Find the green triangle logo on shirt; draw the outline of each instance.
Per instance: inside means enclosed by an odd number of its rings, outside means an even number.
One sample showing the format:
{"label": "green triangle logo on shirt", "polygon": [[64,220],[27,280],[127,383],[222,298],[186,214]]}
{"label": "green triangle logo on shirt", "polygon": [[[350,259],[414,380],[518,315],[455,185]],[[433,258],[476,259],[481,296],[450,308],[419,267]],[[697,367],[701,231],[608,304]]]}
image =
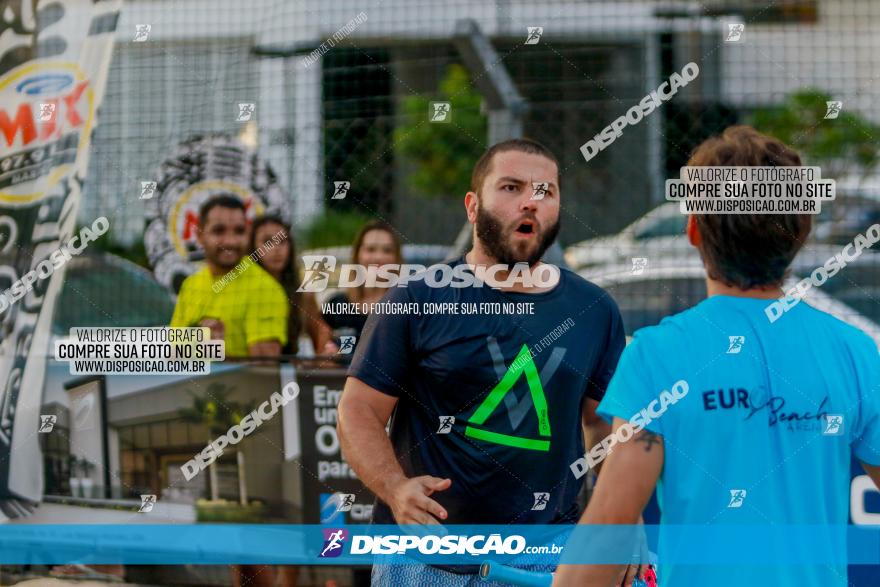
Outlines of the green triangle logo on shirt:
{"label": "green triangle logo on shirt", "polygon": [[[541,437],[550,438],[551,434],[546,398],[542,387],[539,372],[525,343],[501,379],[477,408],[468,422],[481,427],[499,405],[505,396],[513,387],[523,374],[525,376],[538,419],[538,428]],[[528,450],[549,451],[551,440],[536,439],[495,432],[468,425],[465,430],[465,436],[484,441]]]}

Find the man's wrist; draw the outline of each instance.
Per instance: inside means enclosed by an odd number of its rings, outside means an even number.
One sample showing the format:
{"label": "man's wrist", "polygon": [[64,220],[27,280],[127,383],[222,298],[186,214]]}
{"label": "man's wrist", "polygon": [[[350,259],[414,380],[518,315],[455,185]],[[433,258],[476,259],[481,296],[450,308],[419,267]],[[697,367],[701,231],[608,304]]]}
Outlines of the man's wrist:
{"label": "man's wrist", "polygon": [[394,499],[394,495],[401,485],[409,479],[401,472],[395,472],[387,475],[383,475],[380,482],[382,489],[378,497],[387,504],[390,505]]}

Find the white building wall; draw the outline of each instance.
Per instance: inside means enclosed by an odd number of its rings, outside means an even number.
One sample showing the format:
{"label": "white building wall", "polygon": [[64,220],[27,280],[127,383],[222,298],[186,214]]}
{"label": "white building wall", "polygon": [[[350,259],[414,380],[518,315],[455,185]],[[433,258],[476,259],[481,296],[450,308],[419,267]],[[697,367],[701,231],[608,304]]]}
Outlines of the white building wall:
{"label": "white building wall", "polygon": [[[102,214],[110,216],[115,238],[130,243],[142,239],[144,209],[138,197],[140,181],[148,180],[170,146],[197,132],[237,132],[242,127],[232,119],[236,101],[257,101],[258,141],[261,156],[269,161],[291,199],[295,225],[302,226],[324,207],[322,88],[321,60],[308,64],[303,56],[287,59],[266,59],[253,54],[252,47],[310,50],[363,13],[366,19],[336,45],[342,47],[370,40],[395,43],[420,40],[449,40],[459,19],[474,18],[487,36],[525,37],[527,26],[541,26],[554,42],[642,42],[667,28],[704,37],[703,49],[713,61],[720,55],[720,99],[733,106],[746,108],[779,102],[796,89],[817,86],[875,122],[880,123],[880,100],[876,100],[880,79],[880,7],[875,0],[820,0],[817,24],[749,25],[742,43],[723,43],[724,18],[690,18],[671,21],[655,18],[656,2],[590,1],[504,2],[413,0],[249,0],[171,0],[126,2],[120,18],[117,45],[98,126],[81,219],[85,223]],[[147,43],[132,43],[138,23],[152,26]],[[654,148],[652,168],[657,169],[659,152]],[[697,7],[697,2],[678,4]]]}
{"label": "white building wall", "polygon": [[880,85],[880,6],[875,0],[819,0],[819,21],[814,25],[748,25],[741,43],[725,43],[722,62],[725,72],[722,89],[723,97],[734,106],[751,107],[776,103],[798,89],[813,87],[827,92],[844,103],[843,108],[857,111],[875,123],[880,123],[880,102],[877,98]]}

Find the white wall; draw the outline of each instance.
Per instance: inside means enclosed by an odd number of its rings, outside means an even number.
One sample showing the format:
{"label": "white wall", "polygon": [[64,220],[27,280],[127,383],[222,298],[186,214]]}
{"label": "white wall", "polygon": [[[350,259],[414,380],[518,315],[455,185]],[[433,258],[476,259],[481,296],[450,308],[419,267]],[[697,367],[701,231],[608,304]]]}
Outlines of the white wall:
{"label": "white wall", "polygon": [[777,103],[795,90],[806,87],[814,87],[827,91],[844,103],[842,108],[856,110],[876,123],[880,123],[880,58],[880,4],[875,0],[825,0],[819,2],[819,22],[814,25],[749,25],[741,42],[725,44],[723,55],[723,96],[732,104],[745,107]]}

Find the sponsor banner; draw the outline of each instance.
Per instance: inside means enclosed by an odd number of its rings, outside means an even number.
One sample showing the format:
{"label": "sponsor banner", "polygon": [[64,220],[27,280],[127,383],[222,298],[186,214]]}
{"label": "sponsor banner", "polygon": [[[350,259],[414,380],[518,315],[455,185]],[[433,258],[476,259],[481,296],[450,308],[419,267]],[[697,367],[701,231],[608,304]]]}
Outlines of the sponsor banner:
{"label": "sponsor banner", "polygon": [[301,444],[302,486],[304,522],[339,525],[352,524],[365,524],[370,522],[375,498],[357,477],[354,471],[342,456],[336,428],[338,403],[345,383],[346,375],[345,370],[331,370],[309,371],[301,370],[297,378],[300,388],[299,401],[299,425]]}
{"label": "sponsor banner", "polygon": [[52,252],[33,269],[24,274],[7,290],[0,294],[0,313],[4,312],[13,304],[24,297],[35,288],[35,282],[50,278],[54,272],[64,266],[75,255],[81,254],[89,243],[97,239],[109,230],[109,222],[106,217],[100,217],[92,223],[92,229],[84,227],[62,247]]}
{"label": "sponsor banner", "polygon": [[719,525],[573,526],[565,525],[445,526],[438,532],[435,526],[343,526],[251,524],[41,525],[0,525],[0,564],[237,564],[352,565],[372,563],[474,565],[490,560],[502,565],[627,564],[634,562],[643,535],[651,552],[657,552],[658,538],[678,546],[660,553],[659,564],[701,564],[744,566],[857,565],[880,565],[880,530],[866,527],[819,525]]}
{"label": "sponsor banner", "polygon": [[[77,213],[88,166],[89,148],[106,82],[121,1],[69,0],[52,4],[51,15],[44,9],[37,15],[40,4],[28,1],[8,1],[3,6],[0,46],[0,272],[0,291],[5,291],[25,275],[29,275],[74,235]],[[36,282],[23,298],[0,315],[0,500],[17,498],[29,501],[40,501],[43,489],[42,468],[33,465],[41,459],[37,436],[33,434],[39,418],[47,346],[54,303],[63,282],[63,264],[49,276]]]}
{"label": "sponsor banner", "polygon": [[157,279],[176,293],[186,277],[198,269],[198,263],[204,259],[204,254],[196,239],[199,207],[211,197],[221,193],[228,193],[238,197],[243,201],[249,221],[267,213],[289,218],[289,198],[282,190],[273,171],[256,153],[237,139],[224,135],[217,134],[195,137],[174,147],[169,157],[161,163],[154,177],[149,183],[151,194],[145,206],[146,222],[144,241],[148,258]]}

